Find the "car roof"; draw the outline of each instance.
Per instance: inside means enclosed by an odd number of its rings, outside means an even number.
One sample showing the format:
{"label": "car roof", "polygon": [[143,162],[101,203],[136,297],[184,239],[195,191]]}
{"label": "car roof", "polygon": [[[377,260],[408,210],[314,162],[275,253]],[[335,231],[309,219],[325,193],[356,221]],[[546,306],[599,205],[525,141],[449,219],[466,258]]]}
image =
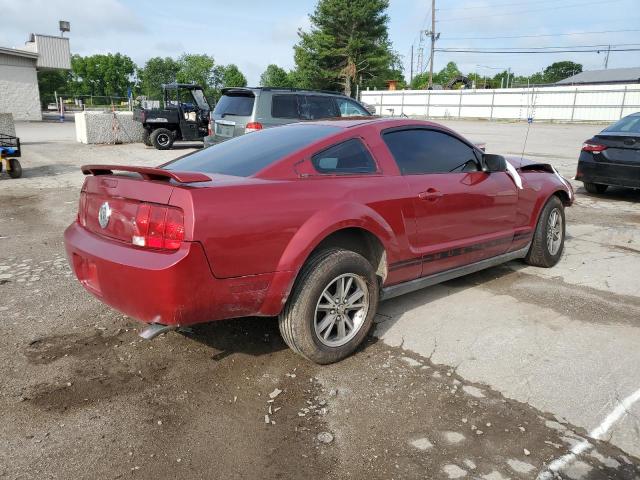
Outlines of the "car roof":
{"label": "car roof", "polygon": [[254,93],[259,92],[279,92],[302,93],[311,93],[316,94],[337,96],[349,98],[341,92],[325,90],[319,90],[305,89],[282,87],[228,87],[221,90],[222,94],[225,94],[229,92],[250,92]]}
{"label": "car roof", "polygon": [[383,128],[390,128],[406,126],[420,126],[435,127],[440,129],[451,130],[446,127],[438,123],[422,120],[406,118],[395,118],[371,116],[372,117],[352,117],[347,119],[343,118],[316,120],[315,121],[301,122],[313,124],[335,126],[346,129],[361,126],[367,124],[374,124]]}

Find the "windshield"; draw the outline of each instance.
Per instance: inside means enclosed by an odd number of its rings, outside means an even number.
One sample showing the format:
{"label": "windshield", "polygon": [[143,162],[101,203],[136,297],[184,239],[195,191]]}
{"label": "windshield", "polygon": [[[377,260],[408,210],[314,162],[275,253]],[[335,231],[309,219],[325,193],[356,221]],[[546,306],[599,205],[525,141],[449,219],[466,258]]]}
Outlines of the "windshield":
{"label": "windshield", "polygon": [[250,92],[245,93],[236,93],[226,94],[222,96],[215,107],[214,114],[224,117],[225,115],[242,116],[250,116],[253,111],[255,96]]}
{"label": "windshield", "polygon": [[617,122],[603,130],[603,132],[616,133],[627,133],[636,134],[640,133],[640,115],[634,115],[623,118]]}
{"label": "windshield", "polygon": [[199,108],[203,110],[210,110],[210,107],[202,90],[197,89],[193,89],[192,92],[193,97],[195,100]]}
{"label": "windshield", "polygon": [[247,177],[253,175],[274,162],[306,146],[332,134],[340,130],[337,126],[293,124],[263,130],[243,135],[212,146],[168,163],[162,168],[178,171],[189,171]]}

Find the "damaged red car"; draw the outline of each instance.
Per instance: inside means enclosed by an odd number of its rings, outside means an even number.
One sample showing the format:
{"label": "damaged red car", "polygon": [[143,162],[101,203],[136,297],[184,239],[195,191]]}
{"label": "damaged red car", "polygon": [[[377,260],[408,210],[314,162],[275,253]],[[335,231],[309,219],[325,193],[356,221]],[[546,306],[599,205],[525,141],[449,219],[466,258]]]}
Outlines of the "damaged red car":
{"label": "damaged red car", "polygon": [[295,123],[251,133],[188,155],[156,168],[114,165],[88,165],[81,168],[87,176],[81,191],[77,220],[65,231],[66,252],[76,277],[89,292],[115,309],[150,325],[142,334],[150,338],[163,331],[203,322],[247,316],[278,317],[283,339],[294,351],[315,362],[324,364],[338,361],[354,351],[369,332],[380,301],[518,258],[538,267],[553,267],[562,255],[565,236],[565,209],[575,199],[570,184],[550,165],[485,153],[453,131],[435,123],[405,119],[365,119]]}

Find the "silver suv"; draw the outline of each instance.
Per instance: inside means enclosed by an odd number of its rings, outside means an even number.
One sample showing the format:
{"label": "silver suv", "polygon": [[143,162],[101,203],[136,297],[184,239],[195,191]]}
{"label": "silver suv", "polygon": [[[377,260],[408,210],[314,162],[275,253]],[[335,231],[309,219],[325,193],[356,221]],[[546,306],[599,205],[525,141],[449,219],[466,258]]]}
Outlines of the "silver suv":
{"label": "silver suv", "polygon": [[335,92],[304,90],[269,87],[260,88],[227,88],[222,90],[222,95],[211,116],[208,136],[204,138],[205,147],[249,132],[296,122],[303,120],[313,120],[329,118],[371,116],[366,107],[353,99]]}

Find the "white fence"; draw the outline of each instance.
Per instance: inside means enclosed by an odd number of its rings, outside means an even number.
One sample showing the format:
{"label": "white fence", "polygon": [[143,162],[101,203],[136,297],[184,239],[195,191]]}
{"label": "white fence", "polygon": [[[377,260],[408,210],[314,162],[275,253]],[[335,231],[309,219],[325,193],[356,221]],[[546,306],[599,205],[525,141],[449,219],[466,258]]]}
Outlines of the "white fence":
{"label": "white fence", "polygon": [[499,89],[362,91],[361,96],[362,101],[375,107],[377,115],[435,118],[465,118],[526,120],[530,118],[538,120],[571,122],[576,121],[613,121],[634,112],[640,111],[640,84],[615,85],[560,86]]}

